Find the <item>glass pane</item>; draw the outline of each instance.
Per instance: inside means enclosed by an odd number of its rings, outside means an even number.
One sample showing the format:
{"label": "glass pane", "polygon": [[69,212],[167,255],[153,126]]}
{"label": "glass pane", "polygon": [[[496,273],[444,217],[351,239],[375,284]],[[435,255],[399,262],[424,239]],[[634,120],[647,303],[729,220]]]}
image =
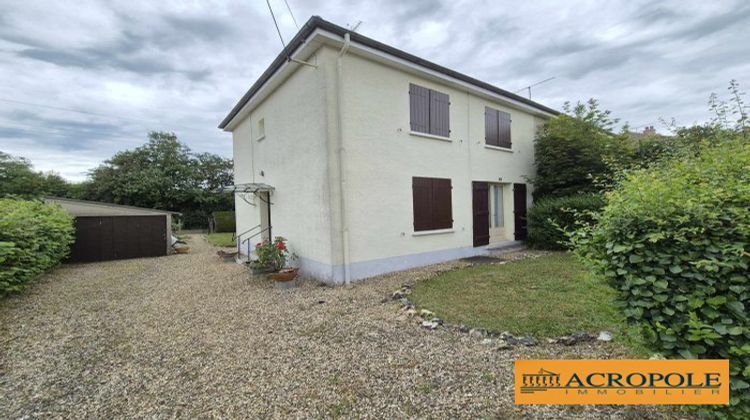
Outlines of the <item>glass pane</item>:
{"label": "glass pane", "polygon": [[493,207],[493,227],[503,227],[503,201],[502,186],[498,185],[493,185],[492,189]]}

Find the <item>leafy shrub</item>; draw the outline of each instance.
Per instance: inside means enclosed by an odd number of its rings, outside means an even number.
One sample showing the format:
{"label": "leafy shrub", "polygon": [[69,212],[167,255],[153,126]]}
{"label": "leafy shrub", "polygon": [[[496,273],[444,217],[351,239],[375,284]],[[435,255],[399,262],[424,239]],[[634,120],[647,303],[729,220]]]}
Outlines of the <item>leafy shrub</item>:
{"label": "leafy shrub", "polygon": [[718,415],[750,419],[750,324],[748,314],[750,303],[750,145],[740,138],[702,151],[697,157],[683,157],[653,168],[628,174],[617,190],[607,195],[608,203],[597,218],[597,224],[588,232],[582,232],[574,237],[579,255],[599,274],[605,276],[618,291],[620,302],[628,319],[640,324],[652,349],[672,358],[730,359],[731,401],[730,407],[716,408]]}
{"label": "leafy shrub", "polygon": [[606,179],[611,176],[612,168],[607,162],[613,160],[624,165],[632,159],[633,151],[627,140],[628,134],[613,134],[612,129],[617,120],[612,118],[609,111],[601,111],[597,101],[592,99],[585,104],[578,103],[575,107],[567,103],[563,106],[565,113],[548,120],[535,136],[535,157],[536,175],[531,181],[534,186],[534,199],[550,196],[564,196],[596,192],[602,189],[595,181],[599,179]]}
{"label": "leafy shrub", "polygon": [[255,252],[258,258],[250,264],[255,268],[268,268],[274,271],[278,271],[285,267],[287,259],[295,259],[294,255],[289,253],[285,238],[278,236],[272,241],[264,241],[261,243],[256,244]]}
{"label": "leafy shrub", "polygon": [[236,228],[235,224],[236,222],[235,215],[235,211],[216,211],[212,213],[214,221],[214,228],[215,232],[235,232]]}
{"label": "leafy shrub", "polygon": [[528,214],[529,228],[527,243],[534,248],[549,249],[564,249],[569,248],[568,239],[564,232],[575,229],[581,223],[589,223],[593,220],[591,213],[599,211],[605,204],[604,196],[597,194],[583,194],[571,196],[543,198],[534,203]]}
{"label": "leafy shrub", "polygon": [[20,290],[35,276],[57,265],[67,254],[74,239],[73,217],[58,206],[35,201],[26,201],[10,199],[0,199],[0,294]]}

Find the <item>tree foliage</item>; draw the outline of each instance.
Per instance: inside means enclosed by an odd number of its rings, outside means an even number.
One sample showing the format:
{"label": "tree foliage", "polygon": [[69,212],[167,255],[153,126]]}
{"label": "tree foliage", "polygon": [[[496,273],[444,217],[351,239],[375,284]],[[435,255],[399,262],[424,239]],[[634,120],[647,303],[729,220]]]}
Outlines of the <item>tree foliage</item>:
{"label": "tree foliage", "polygon": [[606,161],[615,159],[620,160],[632,156],[632,151],[627,142],[627,134],[614,134],[611,129],[619,121],[611,117],[610,111],[601,110],[597,101],[592,99],[585,104],[579,102],[573,107],[567,102],[564,107],[565,113],[549,120],[538,133],[535,140],[536,175],[531,181],[534,186],[534,199],[549,196],[563,196],[600,191],[600,186],[594,181],[598,178],[610,176],[612,169]]}
{"label": "tree foliage", "polygon": [[145,145],[132,150],[120,152],[90,172],[90,178],[84,185],[82,195],[87,199],[128,205],[177,211],[182,213],[186,227],[202,227],[206,225],[210,213],[217,210],[228,210],[233,208],[233,198],[228,194],[215,194],[214,190],[223,186],[231,185],[233,181],[232,161],[210,153],[195,154],[185,145],[181,143],[173,133],[151,132]]}
{"label": "tree foliage", "polygon": [[5,197],[12,196],[24,198],[36,198],[44,196],[59,196],[63,197],[68,196],[70,189],[70,184],[57,174],[50,172],[46,173],[33,170],[31,163],[26,159],[22,157],[16,157],[0,151],[0,197]]}

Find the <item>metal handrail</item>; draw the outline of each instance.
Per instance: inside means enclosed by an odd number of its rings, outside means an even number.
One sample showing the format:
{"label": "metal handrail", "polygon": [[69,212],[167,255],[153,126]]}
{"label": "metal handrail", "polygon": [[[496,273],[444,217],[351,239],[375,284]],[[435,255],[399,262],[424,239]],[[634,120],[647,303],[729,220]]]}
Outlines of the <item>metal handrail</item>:
{"label": "metal handrail", "polygon": [[241,247],[242,242],[241,241],[242,236],[256,229],[261,227],[261,224],[259,224],[235,236],[235,238],[237,245],[237,249],[238,255],[239,255]]}
{"label": "metal handrail", "polygon": [[250,239],[251,239],[265,232],[266,231],[270,231],[271,227],[272,226],[268,226],[267,228],[261,230],[250,236],[241,242],[241,243],[242,244],[238,245],[238,250],[240,245],[243,244],[247,242],[248,244],[247,246],[248,250],[247,255],[249,261],[251,252],[250,247]]}

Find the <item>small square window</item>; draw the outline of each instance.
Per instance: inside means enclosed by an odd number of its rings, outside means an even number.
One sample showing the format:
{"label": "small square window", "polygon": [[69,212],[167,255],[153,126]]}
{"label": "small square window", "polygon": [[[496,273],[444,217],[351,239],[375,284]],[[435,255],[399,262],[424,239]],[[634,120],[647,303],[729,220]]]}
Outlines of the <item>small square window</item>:
{"label": "small square window", "polygon": [[265,123],[264,118],[262,118],[258,120],[257,127],[257,133],[256,138],[258,141],[264,139],[265,137]]}

